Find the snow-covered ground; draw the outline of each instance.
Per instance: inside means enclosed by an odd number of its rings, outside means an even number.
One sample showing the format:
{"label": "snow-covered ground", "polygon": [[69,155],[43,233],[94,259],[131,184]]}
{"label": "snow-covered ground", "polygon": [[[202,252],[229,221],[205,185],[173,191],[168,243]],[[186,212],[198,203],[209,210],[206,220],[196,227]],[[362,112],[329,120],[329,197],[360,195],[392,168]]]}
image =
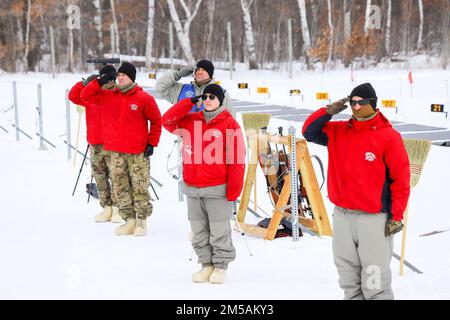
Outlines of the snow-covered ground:
{"label": "snow-covered ground", "polygon": [[[0,189],[2,230],[0,234],[0,298],[5,299],[225,299],[340,299],[344,296],[338,285],[331,249],[331,238],[312,236],[306,233],[297,243],[287,238],[266,241],[234,232],[233,238],[237,253],[237,260],[230,265],[227,282],[223,285],[193,284],[190,276],[198,267],[188,240],[189,229],[185,203],[177,201],[177,183],[166,171],[167,156],[172,148],[174,137],[163,130],[160,144],[151,159],[151,175],[163,184],[162,189],[153,183],[160,200],[153,201],[154,211],[148,222],[148,235],[144,237],[118,237],[113,234],[114,224],[94,224],[94,216],[100,209],[97,200],[92,198],[88,204],[84,185],[90,181],[90,167],[85,165],[75,196],[71,196],[82,158],[78,154],[75,167],[72,160],[67,160],[66,140],[65,90],[86,74],[60,74],[53,80],[49,74],[0,75],[0,125],[10,132],[0,131]],[[414,73],[413,100],[410,95],[406,71],[355,71],[355,82],[351,83],[348,71],[302,73],[289,80],[283,72],[256,71],[235,73],[231,82],[228,72],[217,70],[216,77],[234,98],[311,108],[325,104],[315,100],[315,92],[328,91],[331,101],[348,95],[353,87],[368,80],[374,85],[380,99],[396,99],[400,110],[382,109],[388,118],[449,128],[450,124],[443,114],[431,114],[430,103],[443,103],[448,107],[447,87],[450,73],[437,70],[421,70]],[[420,276],[407,268],[405,276],[398,276],[399,262],[392,259],[393,287],[396,299],[450,299],[450,257],[447,249],[450,245],[450,231],[427,237],[418,237],[423,233],[450,228],[449,194],[450,178],[450,148],[433,146],[418,185],[411,194],[406,259],[424,272]],[[39,151],[37,112],[37,82],[42,84],[44,136],[58,147],[47,146],[49,151]],[[16,142],[14,128],[14,110],[8,110],[13,103],[12,80],[17,80],[20,128],[33,137],[32,142],[22,134],[20,142]],[[262,173],[258,172],[258,204],[267,212],[272,212]],[[272,119],[268,131],[275,132],[277,127],[295,125],[300,135],[301,123]],[[319,155],[327,165],[326,148],[309,144],[311,153]],[[78,115],[72,105],[71,115],[72,141],[74,145]],[[256,95],[256,86],[269,86],[270,99]],[[141,73],[136,81],[142,85],[154,86],[154,82]],[[84,117],[80,137],[79,150],[86,149]],[[289,96],[289,89],[301,89],[305,100]],[[332,207],[325,188],[322,192],[330,218]],[[248,82],[252,92],[237,89],[236,82]],[[401,235],[395,237],[395,252],[400,253]],[[157,100],[162,113],[170,107],[169,103]],[[257,223],[256,219],[247,214],[248,222]]]}

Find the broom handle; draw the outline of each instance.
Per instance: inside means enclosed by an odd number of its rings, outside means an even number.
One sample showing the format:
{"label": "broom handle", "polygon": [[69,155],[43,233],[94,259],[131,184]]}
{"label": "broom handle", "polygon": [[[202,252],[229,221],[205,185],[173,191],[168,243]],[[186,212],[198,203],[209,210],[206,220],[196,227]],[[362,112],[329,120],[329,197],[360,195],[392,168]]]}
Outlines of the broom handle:
{"label": "broom handle", "polygon": [[[254,210],[256,213],[257,209],[257,175],[255,175],[254,183],[253,187],[254,186]],[[257,139],[257,150],[259,156],[259,139]]]}
{"label": "broom handle", "polygon": [[408,216],[409,206],[409,202],[408,202],[404,217],[404,227],[402,233],[402,245],[401,249],[400,266],[400,275],[404,276],[404,270],[405,252],[406,238],[407,232]]}

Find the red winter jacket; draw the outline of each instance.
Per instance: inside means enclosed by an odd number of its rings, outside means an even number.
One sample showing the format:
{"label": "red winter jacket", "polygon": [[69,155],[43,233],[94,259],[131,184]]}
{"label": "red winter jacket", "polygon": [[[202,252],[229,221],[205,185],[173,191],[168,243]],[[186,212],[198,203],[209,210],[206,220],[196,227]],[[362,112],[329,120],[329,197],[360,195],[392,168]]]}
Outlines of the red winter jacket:
{"label": "red winter jacket", "polygon": [[183,178],[186,184],[201,188],[227,184],[227,200],[234,201],[238,198],[242,190],[245,167],[245,146],[241,129],[239,125],[229,112],[225,109],[207,124],[202,112],[190,112],[194,104],[187,98],[182,100],[169,109],[162,117],[162,124],[166,130],[183,137],[183,148],[182,152],[183,164]]}
{"label": "red winter jacket", "polygon": [[80,94],[83,89],[83,82],[81,81],[75,84],[71,89],[68,97],[70,101],[77,105],[85,107],[86,115],[87,139],[88,143],[92,145],[103,144],[103,123],[101,111],[95,104],[84,101],[81,99]]}
{"label": "red winter jacket", "polygon": [[386,212],[392,214],[393,220],[399,221],[403,219],[403,215],[406,208],[410,192],[410,174],[409,159],[401,136],[391,125],[381,112],[377,111],[377,115],[373,119],[366,121],[359,121],[352,119],[345,121],[334,121],[330,122],[331,116],[326,113],[325,108],[321,108],[312,114],[304,124],[302,132],[307,141],[327,146],[329,154],[328,177],[328,187],[329,199],[336,205],[348,209],[359,210],[371,213]]}
{"label": "red winter jacket", "polygon": [[[124,94],[117,88],[110,90],[101,90],[100,86],[97,81],[91,81],[82,91],[80,96],[83,101],[97,104],[102,109],[103,119],[103,123],[104,149],[116,152],[134,154],[138,154],[144,152],[148,143],[155,147],[158,145],[161,133],[161,115],[158,107],[153,97],[143,91],[141,87],[137,86],[128,92]],[[148,124],[148,120],[151,124],[149,133]]]}

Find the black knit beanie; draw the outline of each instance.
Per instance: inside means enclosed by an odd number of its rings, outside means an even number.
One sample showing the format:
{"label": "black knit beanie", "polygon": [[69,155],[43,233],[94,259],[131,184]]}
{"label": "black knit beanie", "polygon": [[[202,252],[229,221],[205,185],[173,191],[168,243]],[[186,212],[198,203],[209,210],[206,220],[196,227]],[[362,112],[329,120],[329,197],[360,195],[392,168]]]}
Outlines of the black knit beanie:
{"label": "black knit beanie", "polygon": [[197,62],[196,67],[197,68],[202,68],[208,73],[210,78],[213,78],[214,70],[214,66],[211,61],[207,60],[201,60]]}
{"label": "black knit beanie", "polygon": [[370,83],[365,83],[358,86],[353,89],[350,95],[350,101],[354,96],[358,96],[364,99],[372,98],[375,100],[371,100],[370,103],[373,109],[376,110],[377,100],[376,92]]}
{"label": "black knit beanie", "polygon": [[116,68],[112,65],[108,65],[110,64],[103,66],[100,70],[100,75],[102,75],[113,72],[116,73]]}
{"label": "black knit beanie", "polygon": [[135,82],[136,76],[136,69],[134,65],[128,62],[123,62],[117,71],[117,73],[123,73],[127,75],[133,82]]}
{"label": "black knit beanie", "polygon": [[220,102],[220,107],[223,103],[225,95],[223,90],[222,87],[216,84],[210,84],[206,86],[203,91],[203,94],[209,93],[214,95],[217,96]]}

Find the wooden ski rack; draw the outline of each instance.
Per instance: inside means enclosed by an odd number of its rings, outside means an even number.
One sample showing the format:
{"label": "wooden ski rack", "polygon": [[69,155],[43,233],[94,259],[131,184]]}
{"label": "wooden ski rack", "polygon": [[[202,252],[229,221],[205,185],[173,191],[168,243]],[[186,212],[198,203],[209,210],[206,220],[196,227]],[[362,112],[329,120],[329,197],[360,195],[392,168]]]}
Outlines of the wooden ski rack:
{"label": "wooden ski rack", "polygon": [[[286,136],[274,135],[260,133],[249,138],[250,157],[237,217],[240,228],[245,232],[269,240],[273,240],[282,218],[290,218],[291,213],[286,211],[291,193],[291,187],[290,172],[284,176],[284,183],[278,199],[273,210],[271,221],[268,228],[264,228],[246,223],[244,222],[251,194],[252,188],[256,178],[256,170],[259,165],[258,158],[261,151],[259,147],[268,142],[274,144],[278,144],[290,147],[292,138],[291,135]],[[311,208],[313,219],[298,215],[298,222],[320,236],[332,236],[332,230],[314,170],[307,145],[306,140],[302,139],[296,139],[296,164],[297,172],[300,171]]]}

